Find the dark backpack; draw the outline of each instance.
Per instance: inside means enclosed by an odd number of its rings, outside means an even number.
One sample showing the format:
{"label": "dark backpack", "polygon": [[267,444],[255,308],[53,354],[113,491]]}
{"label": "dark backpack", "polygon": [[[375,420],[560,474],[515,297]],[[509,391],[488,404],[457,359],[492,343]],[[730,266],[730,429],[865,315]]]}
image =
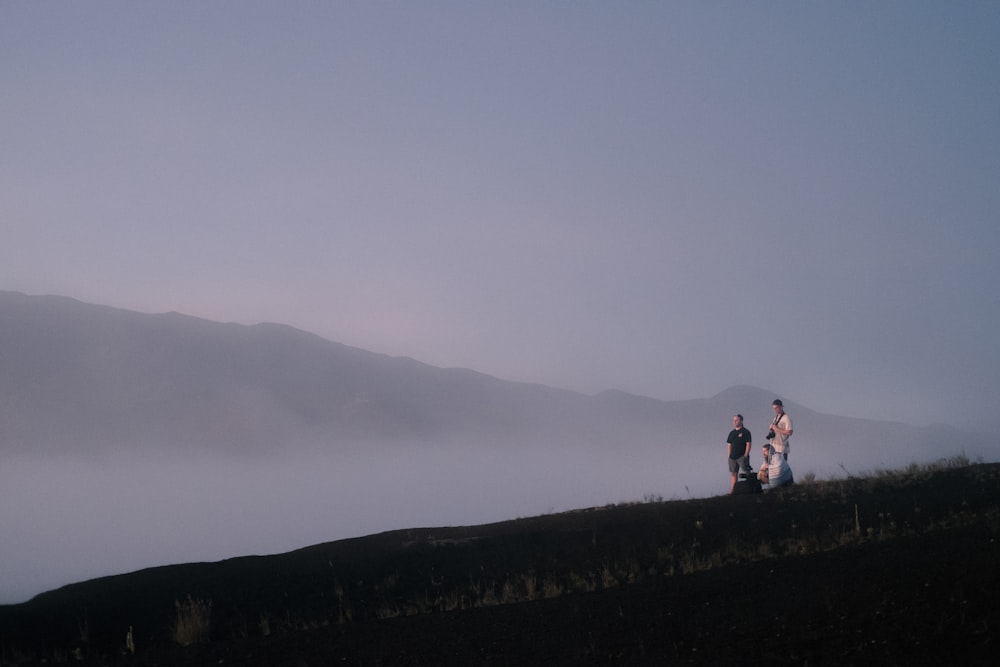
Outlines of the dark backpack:
{"label": "dark backpack", "polygon": [[757,475],[753,470],[743,471],[741,470],[733,490],[733,495],[741,495],[762,493],[762,487]]}

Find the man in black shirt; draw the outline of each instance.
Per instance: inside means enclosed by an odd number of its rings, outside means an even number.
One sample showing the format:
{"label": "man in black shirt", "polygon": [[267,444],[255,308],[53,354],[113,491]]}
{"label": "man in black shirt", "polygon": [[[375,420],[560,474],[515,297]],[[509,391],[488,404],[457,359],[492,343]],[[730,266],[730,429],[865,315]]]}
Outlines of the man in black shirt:
{"label": "man in black shirt", "polygon": [[752,444],[750,431],[744,428],[742,415],[738,414],[733,417],[734,427],[727,439],[729,469],[731,476],[731,484],[729,494],[732,495],[736,482],[739,470],[750,471],[749,458]]}

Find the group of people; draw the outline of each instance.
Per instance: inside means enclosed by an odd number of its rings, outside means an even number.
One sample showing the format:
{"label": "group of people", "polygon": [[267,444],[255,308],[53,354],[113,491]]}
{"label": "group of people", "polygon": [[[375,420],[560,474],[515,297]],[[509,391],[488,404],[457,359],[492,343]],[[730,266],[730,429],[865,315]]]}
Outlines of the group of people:
{"label": "group of people", "polygon": [[[771,403],[774,414],[766,437],[767,441],[762,447],[763,462],[757,475],[764,489],[773,489],[793,482],[792,472],[788,462],[790,446],[789,440],[793,432],[791,417],[784,411],[783,402],[778,398]],[[738,414],[733,417],[733,429],[729,434],[727,441],[729,470],[731,475],[730,496],[734,492],[738,475],[741,471],[746,475],[753,475],[750,461],[752,438],[750,431],[744,427],[742,414]]]}

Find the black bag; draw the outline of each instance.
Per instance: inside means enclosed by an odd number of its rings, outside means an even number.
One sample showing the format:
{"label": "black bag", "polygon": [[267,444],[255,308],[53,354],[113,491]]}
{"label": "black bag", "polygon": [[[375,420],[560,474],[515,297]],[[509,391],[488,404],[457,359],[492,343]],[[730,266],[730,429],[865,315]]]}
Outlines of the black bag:
{"label": "black bag", "polygon": [[746,471],[740,471],[735,485],[733,491],[733,495],[742,495],[762,493],[762,486],[756,474],[751,470]]}

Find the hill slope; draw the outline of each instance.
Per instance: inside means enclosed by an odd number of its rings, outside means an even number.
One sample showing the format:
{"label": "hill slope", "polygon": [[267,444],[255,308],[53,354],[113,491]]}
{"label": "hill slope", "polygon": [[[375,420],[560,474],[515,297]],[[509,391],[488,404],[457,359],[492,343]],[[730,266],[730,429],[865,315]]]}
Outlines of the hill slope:
{"label": "hill slope", "polygon": [[[802,485],[771,494],[607,507],[482,526],[406,530],[315,546],[282,555],[159,568],[67,586],[20,605],[0,608],[0,640],[7,665],[74,653],[93,664],[184,664],[309,665],[348,661],[352,664],[657,664],[668,662],[730,664],[769,660],[784,664],[902,663],[912,659],[987,664],[995,650],[992,637],[1000,617],[993,599],[1000,589],[996,560],[1000,555],[1000,464],[941,469],[912,468],[902,473]],[[204,641],[184,648],[175,645],[176,621],[190,603],[211,603]],[[136,653],[122,652],[130,627]]]}

